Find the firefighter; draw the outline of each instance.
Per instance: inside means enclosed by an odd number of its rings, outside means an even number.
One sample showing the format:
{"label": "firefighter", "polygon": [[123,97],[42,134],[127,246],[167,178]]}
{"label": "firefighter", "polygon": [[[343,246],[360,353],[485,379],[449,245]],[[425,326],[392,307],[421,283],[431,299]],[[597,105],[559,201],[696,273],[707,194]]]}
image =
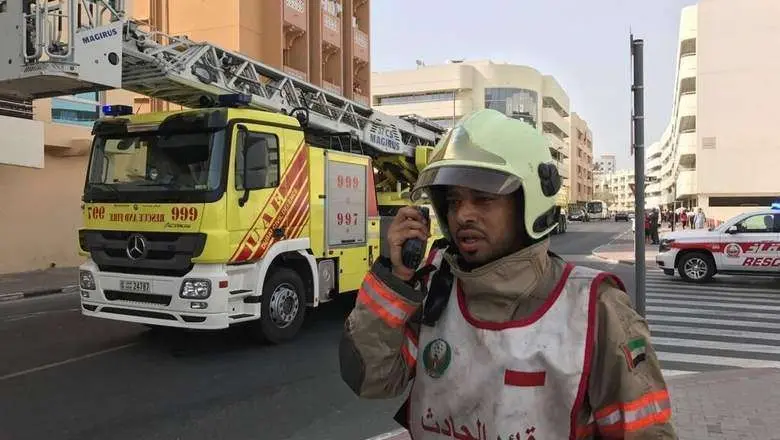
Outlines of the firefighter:
{"label": "firefighter", "polygon": [[412,192],[414,202],[427,193],[445,238],[435,241],[421,269],[404,267],[401,251],[406,239],[429,240],[431,230],[417,207],[400,208],[388,230],[389,256],[379,256],[361,284],[355,307],[346,320],[339,351],[342,378],[357,395],[366,398],[389,398],[401,395],[411,382],[410,394],[395,418],[417,439],[437,438],[442,435],[465,439],[590,438],[677,439],[670,421],[671,407],[667,387],[651,342],[647,322],[633,310],[622,282],[614,275],[570,264],[549,251],[549,235],[556,226],[554,199],[562,184],[545,138],[529,125],[490,109],[475,112],[458,122],[437,147]]}

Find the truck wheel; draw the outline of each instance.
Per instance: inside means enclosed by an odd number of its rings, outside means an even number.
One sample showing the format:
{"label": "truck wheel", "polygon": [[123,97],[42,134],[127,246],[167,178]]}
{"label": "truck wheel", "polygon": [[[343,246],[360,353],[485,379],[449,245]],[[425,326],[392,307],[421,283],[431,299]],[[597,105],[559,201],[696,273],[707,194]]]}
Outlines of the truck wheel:
{"label": "truck wheel", "polygon": [[690,282],[705,283],[713,278],[715,271],[715,263],[711,256],[702,252],[692,252],[682,256],[678,263],[677,268],[683,280]]}
{"label": "truck wheel", "polygon": [[304,284],[299,275],[292,269],[280,267],[271,268],[270,273],[264,283],[260,305],[261,305],[259,322],[255,322],[253,332],[259,339],[263,339],[273,344],[279,344],[293,339],[299,331],[304,321],[306,306],[304,292]]}

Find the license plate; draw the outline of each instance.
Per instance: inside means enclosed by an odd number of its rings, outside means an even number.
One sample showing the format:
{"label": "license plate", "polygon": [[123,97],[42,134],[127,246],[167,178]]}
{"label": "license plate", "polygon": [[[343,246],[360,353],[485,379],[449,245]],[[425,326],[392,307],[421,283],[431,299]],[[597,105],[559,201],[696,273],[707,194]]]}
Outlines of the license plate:
{"label": "license plate", "polygon": [[123,291],[137,293],[151,293],[151,284],[149,281],[127,280],[120,280],[120,290]]}

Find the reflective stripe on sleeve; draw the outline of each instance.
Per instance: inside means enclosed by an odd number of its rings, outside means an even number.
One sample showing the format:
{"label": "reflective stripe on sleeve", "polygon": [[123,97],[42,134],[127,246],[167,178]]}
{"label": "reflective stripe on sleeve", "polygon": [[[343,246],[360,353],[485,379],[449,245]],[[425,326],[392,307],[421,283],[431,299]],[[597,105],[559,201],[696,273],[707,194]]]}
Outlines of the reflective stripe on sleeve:
{"label": "reflective stripe on sleeve", "polygon": [[399,297],[383,283],[375,277],[373,273],[369,273],[364,279],[358,293],[357,300],[364,305],[389,326],[395,328],[404,325],[410,316],[415,310],[415,306],[409,304]]}
{"label": "reflective stripe on sleeve", "polygon": [[595,412],[595,416],[599,432],[612,436],[620,436],[625,433],[640,430],[652,425],[665,423],[671,418],[671,404],[667,390],[662,390],[649,393],[631,402],[610,405]]}

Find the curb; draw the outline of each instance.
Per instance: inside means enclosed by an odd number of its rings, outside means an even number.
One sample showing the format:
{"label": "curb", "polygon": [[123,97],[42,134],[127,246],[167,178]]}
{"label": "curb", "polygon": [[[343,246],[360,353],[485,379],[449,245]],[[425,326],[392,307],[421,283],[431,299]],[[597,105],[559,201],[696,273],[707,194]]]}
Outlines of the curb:
{"label": "curb", "polygon": [[7,294],[0,294],[0,302],[11,301],[28,298],[46,296],[56,294],[65,294],[78,292],[78,285],[66,285],[66,286],[55,288],[42,288],[26,291]]}
{"label": "curb", "polygon": [[603,256],[599,253],[593,252],[592,255],[597,258],[607,263],[612,264],[616,264],[635,265],[635,264],[634,260],[629,260],[621,259],[617,260],[608,258]]}

